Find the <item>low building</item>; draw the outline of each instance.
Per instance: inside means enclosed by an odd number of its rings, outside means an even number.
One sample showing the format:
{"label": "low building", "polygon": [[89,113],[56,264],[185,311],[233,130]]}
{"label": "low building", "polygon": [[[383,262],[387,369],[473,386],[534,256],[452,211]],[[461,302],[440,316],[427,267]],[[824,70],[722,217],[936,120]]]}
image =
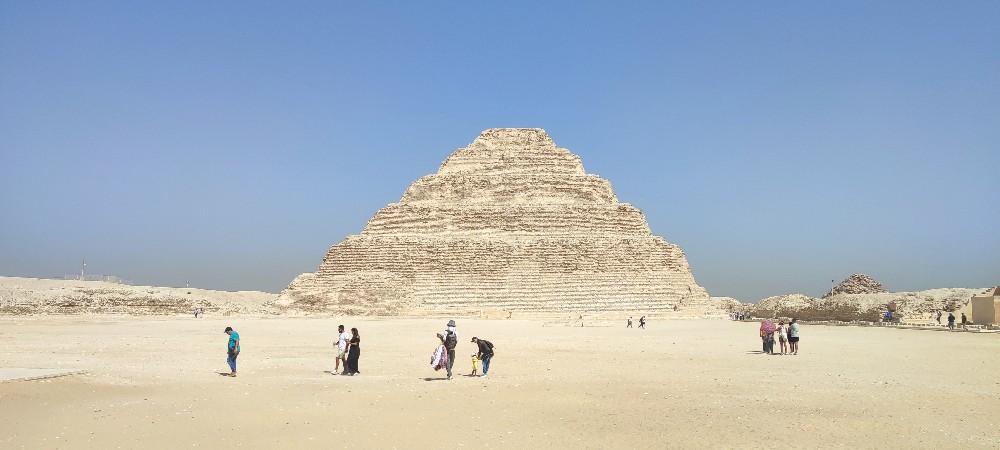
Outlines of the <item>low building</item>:
{"label": "low building", "polygon": [[979,325],[996,324],[1000,323],[1000,285],[984,293],[973,296],[971,300],[972,314],[971,318],[973,323]]}

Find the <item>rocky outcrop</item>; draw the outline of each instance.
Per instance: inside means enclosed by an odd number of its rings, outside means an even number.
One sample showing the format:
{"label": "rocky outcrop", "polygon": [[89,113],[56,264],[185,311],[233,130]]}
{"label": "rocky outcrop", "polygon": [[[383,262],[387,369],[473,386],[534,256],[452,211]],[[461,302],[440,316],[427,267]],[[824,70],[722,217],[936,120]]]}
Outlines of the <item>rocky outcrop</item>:
{"label": "rocky outcrop", "polygon": [[331,248],[316,272],[300,275],[284,290],[275,303],[280,306],[308,311],[382,315],[503,311],[517,314],[631,312],[651,314],[657,312],[722,313],[693,278],[684,253],[678,246],[652,234],[640,209],[618,200],[608,180],[586,173],[578,156],[557,146],[542,129],[487,129],[467,147],[458,149],[444,161],[437,173],[420,178],[410,185],[400,200],[377,211],[359,235],[350,236]]}
{"label": "rocky outcrop", "polygon": [[753,306],[752,311],[756,317],[794,317],[803,320],[864,321],[880,321],[889,305],[895,308],[894,317],[904,321],[930,320],[936,310],[949,311],[962,311],[967,307],[972,296],[982,289],[954,288],[946,288],[914,292],[859,294],[840,294],[829,297],[815,298],[799,294],[794,294],[771,297],[759,301]]}
{"label": "rocky outcrop", "polygon": [[825,294],[822,298],[828,298],[835,295],[844,294],[875,294],[888,292],[882,285],[867,275],[861,274],[853,274]]}
{"label": "rocky outcrop", "polygon": [[273,299],[276,295],[262,292],[236,292],[216,291],[190,288],[174,288],[125,285],[98,281],[57,280],[7,277],[0,277],[0,315],[93,314],[150,315],[166,315],[191,314],[196,307],[210,315],[247,314],[266,314],[271,311],[263,305]]}

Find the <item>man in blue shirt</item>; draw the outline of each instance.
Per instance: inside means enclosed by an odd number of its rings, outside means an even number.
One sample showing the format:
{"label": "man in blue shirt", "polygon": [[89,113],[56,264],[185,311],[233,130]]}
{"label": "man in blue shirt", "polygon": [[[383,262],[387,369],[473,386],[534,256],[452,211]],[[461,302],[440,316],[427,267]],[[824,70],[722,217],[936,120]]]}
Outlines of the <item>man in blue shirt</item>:
{"label": "man in blue shirt", "polygon": [[240,335],[231,327],[226,327],[225,332],[229,337],[227,349],[228,355],[227,361],[231,369],[230,377],[236,377],[237,373],[236,362],[237,357],[240,351]]}

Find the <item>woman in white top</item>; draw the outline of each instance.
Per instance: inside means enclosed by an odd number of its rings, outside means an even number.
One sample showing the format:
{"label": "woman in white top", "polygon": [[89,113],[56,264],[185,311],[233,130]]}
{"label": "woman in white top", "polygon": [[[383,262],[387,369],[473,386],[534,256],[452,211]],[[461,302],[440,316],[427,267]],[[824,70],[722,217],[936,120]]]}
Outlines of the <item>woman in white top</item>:
{"label": "woman in white top", "polygon": [[786,354],[788,349],[787,342],[787,330],[785,326],[783,321],[779,322],[776,333],[777,333],[780,346],[781,354]]}

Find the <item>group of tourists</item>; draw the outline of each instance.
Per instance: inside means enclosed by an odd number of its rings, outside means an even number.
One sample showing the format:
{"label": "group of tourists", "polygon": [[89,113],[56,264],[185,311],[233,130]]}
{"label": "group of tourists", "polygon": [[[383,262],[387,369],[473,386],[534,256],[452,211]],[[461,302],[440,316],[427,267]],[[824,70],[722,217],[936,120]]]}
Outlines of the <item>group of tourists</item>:
{"label": "group of tourists", "polygon": [[[456,357],[456,350],[458,341],[457,326],[455,320],[449,320],[443,333],[437,333],[436,335],[440,342],[433,353],[430,362],[431,367],[435,370],[445,369],[449,381],[453,376],[453,367]],[[477,351],[472,354],[472,371],[470,376],[487,377],[491,360],[494,355],[493,345],[490,341],[476,337],[472,337],[471,342],[477,344]],[[479,365],[482,365],[482,373],[478,374]]]}
{"label": "group of tourists", "polygon": [[749,317],[749,313],[742,311],[734,311],[729,313],[730,320],[739,321],[750,318]]}
{"label": "group of tourists", "polygon": [[[331,373],[335,375],[343,375],[352,376],[360,374],[358,366],[360,355],[360,335],[357,328],[351,328],[351,334],[346,333],[344,325],[338,325],[338,337],[334,344],[337,349],[337,356],[334,369]],[[341,363],[343,363],[343,370],[341,371]]]}
{"label": "group of tourists", "polygon": [[[954,331],[956,322],[956,317],[953,312],[949,312],[947,319],[947,327]],[[968,318],[964,312],[961,315],[961,323],[963,327],[969,324]],[[940,325],[943,313],[939,308],[935,313],[937,323]]]}
{"label": "group of tourists", "polygon": [[[339,325],[337,338],[333,345],[337,350],[337,356],[335,360],[335,366],[331,374],[352,376],[360,374],[359,366],[360,352],[360,334],[357,328],[351,328],[349,333],[345,332],[345,325]],[[455,321],[450,319],[444,332],[436,335],[441,341],[432,358],[431,365],[435,370],[446,369],[447,379],[452,379],[458,336]],[[491,360],[494,354],[493,345],[490,341],[473,336],[471,342],[477,345],[477,351],[472,354],[472,376],[487,377]],[[229,337],[227,344],[227,362],[231,370],[228,376],[237,377],[237,366],[236,361],[240,351],[240,335],[231,327],[227,326],[224,331]],[[481,365],[482,373],[477,373]]]}
{"label": "group of tourists", "polygon": [[[954,312],[949,312],[948,319],[948,328],[954,331],[955,327],[956,318],[953,313]],[[963,329],[969,323],[968,319],[965,313],[961,313],[961,322]],[[938,311],[938,323],[940,323],[940,316],[942,312]]]}
{"label": "group of tourists", "polygon": [[[639,320],[639,324],[638,328],[644,329],[646,323],[645,316],[641,316]],[[633,324],[633,320],[631,316],[627,318],[627,324],[626,328],[632,328]]]}
{"label": "group of tourists", "polygon": [[776,326],[771,320],[763,320],[760,327],[760,334],[764,354],[775,354],[774,349],[774,344],[777,339],[780,345],[780,354],[784,355],[787,354],[797,355],[799,346],[799,337],[800,327],[795,318],[792,318],[787,326],[782,320]]}

